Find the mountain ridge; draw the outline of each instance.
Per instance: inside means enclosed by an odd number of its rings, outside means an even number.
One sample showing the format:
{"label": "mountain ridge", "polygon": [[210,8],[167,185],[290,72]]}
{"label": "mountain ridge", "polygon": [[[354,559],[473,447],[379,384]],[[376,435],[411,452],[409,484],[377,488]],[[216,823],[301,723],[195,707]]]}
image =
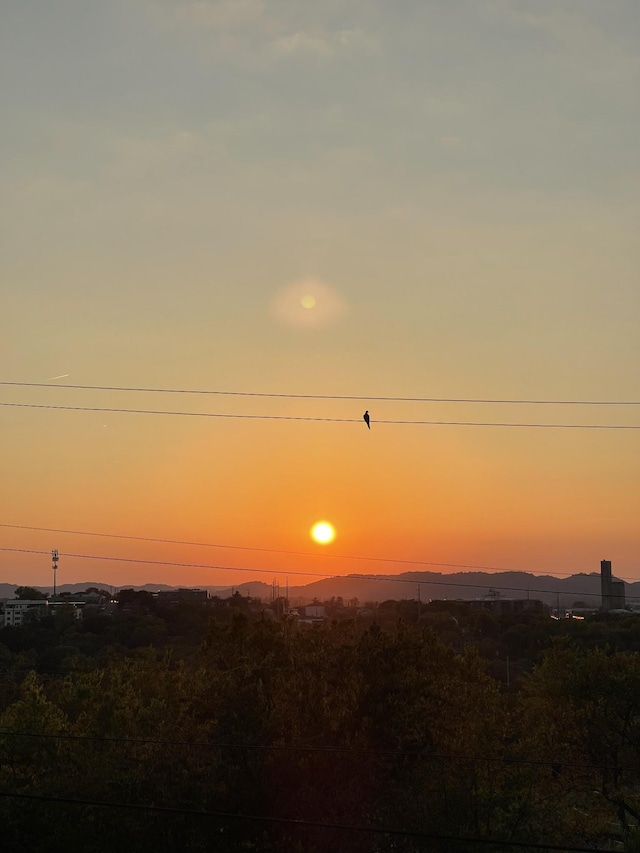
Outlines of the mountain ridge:
{"label": "mountain ridge", "polygon": [[[354,574],[325,578],[302,585],[289,586],[288,594],[291,604],[302,604],[316,598],[322,600],[340,596],[346,600],[358,599],[360,603],[399,599],[475,599],[497,594],[503,598],[537,598],[548,604],[568,606],[583,598],[588,606],[600,607],[600,573],[578,573],[565,578],[559,578],[552,575],[536,575],[526,572],[465,572],[449,573],[412,571],[393,575]],[[228,597],[235,592],[268,601],[273,596],[273,585],[260,581],[248,581],[232,585],[202,585],[198,587],[222,598]],[[132,588],[136,590],[154,591],[178,589],[185,586],[155,583],[111,585],[103,582],[88,581],[74,584],[60,584],[57,588],[58,592],[79,593],[92,586],[101,589],[115,589]],[[627,599],[640,598],[640,582],[624,582]],[[18,584],[0,583],[0,599],[13,598]],[[286,585],[281,582],[277,590],[282,597],[286,594]],[[52,593],[52,586],[37,586],[38,591]]]}

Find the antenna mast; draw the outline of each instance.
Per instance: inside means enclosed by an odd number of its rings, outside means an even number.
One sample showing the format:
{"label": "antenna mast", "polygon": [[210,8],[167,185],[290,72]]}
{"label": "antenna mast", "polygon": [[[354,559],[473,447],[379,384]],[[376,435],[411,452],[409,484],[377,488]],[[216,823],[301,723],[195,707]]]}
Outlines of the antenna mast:
{"label": "antenna mast", "polygon": [[58,560],[59,558],[57,549],[53,549],[51,553],[52,553],[52,559],[53,581],[53,594],[55,597],[57,588],[56,583],[56,577]]}

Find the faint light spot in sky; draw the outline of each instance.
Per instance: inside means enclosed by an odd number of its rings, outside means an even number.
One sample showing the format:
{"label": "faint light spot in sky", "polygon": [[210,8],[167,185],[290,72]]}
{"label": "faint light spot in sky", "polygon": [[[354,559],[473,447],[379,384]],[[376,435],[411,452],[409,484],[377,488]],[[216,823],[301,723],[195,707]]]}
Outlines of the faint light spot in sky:
{"label": "faint light spot in sky", "polygon": [[277,291],[272,300],[270,308],[271,314],[278,322],[291,327],[306,328],[316,328],[335,324],[343,317],[347,310],[346,301],[335,287],[316,279],[303,279],[286,286]]}

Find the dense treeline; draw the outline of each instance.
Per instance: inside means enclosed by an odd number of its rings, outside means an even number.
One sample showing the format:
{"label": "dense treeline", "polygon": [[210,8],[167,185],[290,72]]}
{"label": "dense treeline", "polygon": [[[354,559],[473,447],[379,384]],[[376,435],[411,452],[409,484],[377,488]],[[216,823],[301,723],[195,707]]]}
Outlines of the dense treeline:
{"label": "dense treeline", "polygon": [[[419,834],[639,850],[637,828],[640,812],[640,659],[635,653],[640,635],[635,617],[554,622],[542,614],[499,618],[450,603],[389,602],[364,617],[348,618],[348,609],[333,601],[333,619],[320,625],[300,626],[291,617],[269,618],[247,599],[161,608],[140,596],[111,615],[88,615],[78,623],[70,613],[0,632],[0,820],[6,849],[109,851],[127,844],[134,850],[393,851],[474,849],[473,844],[434,841]],[[13,798],[5,794],[83,800],[84,804]],[[99,806],[103,802],[160,809],[156,811]],[[486,844],[476,849],[511,849]]]}

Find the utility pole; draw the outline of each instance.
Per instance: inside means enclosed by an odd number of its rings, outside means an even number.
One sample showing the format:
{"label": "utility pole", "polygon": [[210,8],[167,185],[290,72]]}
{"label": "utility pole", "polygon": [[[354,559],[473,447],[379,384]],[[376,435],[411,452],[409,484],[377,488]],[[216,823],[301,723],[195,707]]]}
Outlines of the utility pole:
{"label": "utility pole", "polygon": [[55,597],[57,589],[56,578],[58,560],[59,558],[57,549],[53,549],[51,553],[52,553],[52,559],[53,581],[53,594]]}

